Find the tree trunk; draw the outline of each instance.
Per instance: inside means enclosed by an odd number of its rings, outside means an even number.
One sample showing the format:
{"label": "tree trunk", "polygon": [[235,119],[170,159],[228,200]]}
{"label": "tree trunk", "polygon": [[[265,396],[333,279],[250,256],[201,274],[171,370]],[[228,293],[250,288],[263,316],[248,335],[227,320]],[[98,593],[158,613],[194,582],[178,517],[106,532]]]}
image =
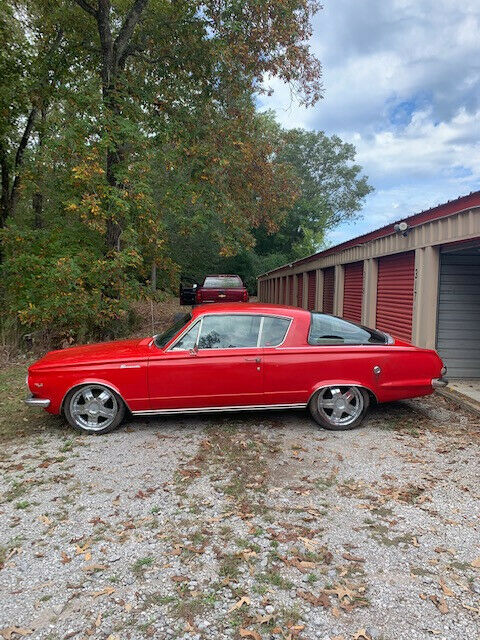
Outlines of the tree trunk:
{"label": "tree trunk", "polygon": [[157,290],[157,267],[156,263],[152,260],[151,271],[151,287],[153,293]]}
{"label": "tree trunk", "polygon": [[[111,0],[98,0],[98,9],[91,5],[88,0],[74,0],[80,7],[96,19],[101,47],[101,64],[102,96],[105,109],[104,115],[107,119],[111,115],[114,121],[121,113],[121,106],[117,95],[119,71],[123,70],[128,53],[128,48],[135,28],[145,7],[149,0],[135,0],[127,13],[117,36],[113,38],[111,26]],[[123,187],[118,179],[117,172],[124,158],[122,146],[113,135],[113,148],[109,149],[106,156],[106,177],[108,185],[114,189]],[[116,211],[111,211],[107,219],[106,245],[107,251],[119,251],[123,221],[117,218]]]}

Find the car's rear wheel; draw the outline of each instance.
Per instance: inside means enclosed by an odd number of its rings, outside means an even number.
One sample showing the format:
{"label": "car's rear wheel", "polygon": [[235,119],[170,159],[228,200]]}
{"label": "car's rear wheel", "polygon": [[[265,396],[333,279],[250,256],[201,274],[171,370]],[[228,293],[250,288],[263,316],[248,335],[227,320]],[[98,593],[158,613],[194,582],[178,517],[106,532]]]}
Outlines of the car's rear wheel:
{"label": "car's rear wheel", "polygon": [[310,412],[314,420],[323,427],[330,430],[348,430],[357,427],[363,419],[367,411],[369,404],[369,397],[367,391],[357,386],[347,386],[335,385],[321,388],[317,391],[311,399],[309,405]]}
{"label": "car's rear wheel", "polygon": [[118,427],[122,421],[125,414],[125,406],[120,396],[111,389],[103,385],[97,384],[86,384],[71,390],[65,398],[64,409],[65,416],[72,427],[85,433],[94,434],[100,434],[112,431]]}

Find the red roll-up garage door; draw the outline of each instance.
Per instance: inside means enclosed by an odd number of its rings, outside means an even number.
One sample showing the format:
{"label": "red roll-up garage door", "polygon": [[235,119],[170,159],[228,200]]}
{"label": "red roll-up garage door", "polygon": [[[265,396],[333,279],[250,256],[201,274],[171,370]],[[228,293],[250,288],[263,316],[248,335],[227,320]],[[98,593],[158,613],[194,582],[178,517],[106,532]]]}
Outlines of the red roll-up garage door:
{"label": "red roll-up garage door", "polygon": [[344,270],[344,290],[343,313],[344,318],[357,322],[361,322],[362,302],[363,280],[363,261],[345,265]]}
{"label": "red roll-up garage door", "polygon": [[297,281],[297,306],[302,308],[303,304],[303,274],[298,274]]}
{"label": "red roll-up garage door", "polygon": [[376,321],[377,328],[386,331],[399,338],[409,341],[411,340],[414,290],[415,255],[413,251],[385,257],[378,260],[378,275]]}
{"label": "red roll-up garage door", "polygon": [[289,275],[291,276],[288,276],[288,303],[289,305],[293,305],[293,275]]}
{"label": "red roll-up garage door", "polygon": [[315,308],[316,288],[316,271],[309,271],[307,275],[308,277],[308,296],[307,300],[308,304],[308,310],[312,310]]}
{"label": "red roll-up garage door", "polygon": [[334,292],[334,267],[324,269],[323,274],[324,274],[323,289],[323,312],[333,314]]}

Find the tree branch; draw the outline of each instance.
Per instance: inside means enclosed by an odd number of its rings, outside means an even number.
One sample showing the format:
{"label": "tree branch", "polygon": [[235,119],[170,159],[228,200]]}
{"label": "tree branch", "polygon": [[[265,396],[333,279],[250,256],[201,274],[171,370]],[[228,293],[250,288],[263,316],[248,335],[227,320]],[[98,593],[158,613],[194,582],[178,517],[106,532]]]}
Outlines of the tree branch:
{"label": "tree branch", "polygon": [[90,14],[95,17],[97,17],[97,11],[85,0],[74,0],[74,2],[84,10]]}
{"label": "tree branch", "polygon": [[149,0],[135,0],[128,13],[114,43],[115,59],[116,63],[118,64],[123,55],[143,11]]}
{"label": "tree branch", "polygon": [[25,128],[16,153],[14,166],[16,171],[21,165],[23,160],[23,155],[30,138],[31,133],[34,125],[38,110],[36,106],[33,106],[29,114]]}

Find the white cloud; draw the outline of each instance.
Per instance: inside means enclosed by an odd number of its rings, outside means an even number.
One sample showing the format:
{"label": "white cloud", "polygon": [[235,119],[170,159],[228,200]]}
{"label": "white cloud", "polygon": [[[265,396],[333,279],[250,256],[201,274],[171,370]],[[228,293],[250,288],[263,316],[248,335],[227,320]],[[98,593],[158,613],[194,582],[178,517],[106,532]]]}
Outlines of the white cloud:
{"label": "white cloud", "polygon": [[323,63],[324,71],[325,99],[309,111],[292,102],[289,89],[274,79],[270,83],[274,90],[273,96],[262,100],[263,108],[273,108],[283,126],[325,130],[329,134],[336,133],[357,146],[359,160],[377,191],[367,199],[363,223],[340,228],[329,234],[329,240],[336,243],[362,232],[480,188],[480,0],[413,0],[324,0],[324,8],[315,19],[312,47]]}

